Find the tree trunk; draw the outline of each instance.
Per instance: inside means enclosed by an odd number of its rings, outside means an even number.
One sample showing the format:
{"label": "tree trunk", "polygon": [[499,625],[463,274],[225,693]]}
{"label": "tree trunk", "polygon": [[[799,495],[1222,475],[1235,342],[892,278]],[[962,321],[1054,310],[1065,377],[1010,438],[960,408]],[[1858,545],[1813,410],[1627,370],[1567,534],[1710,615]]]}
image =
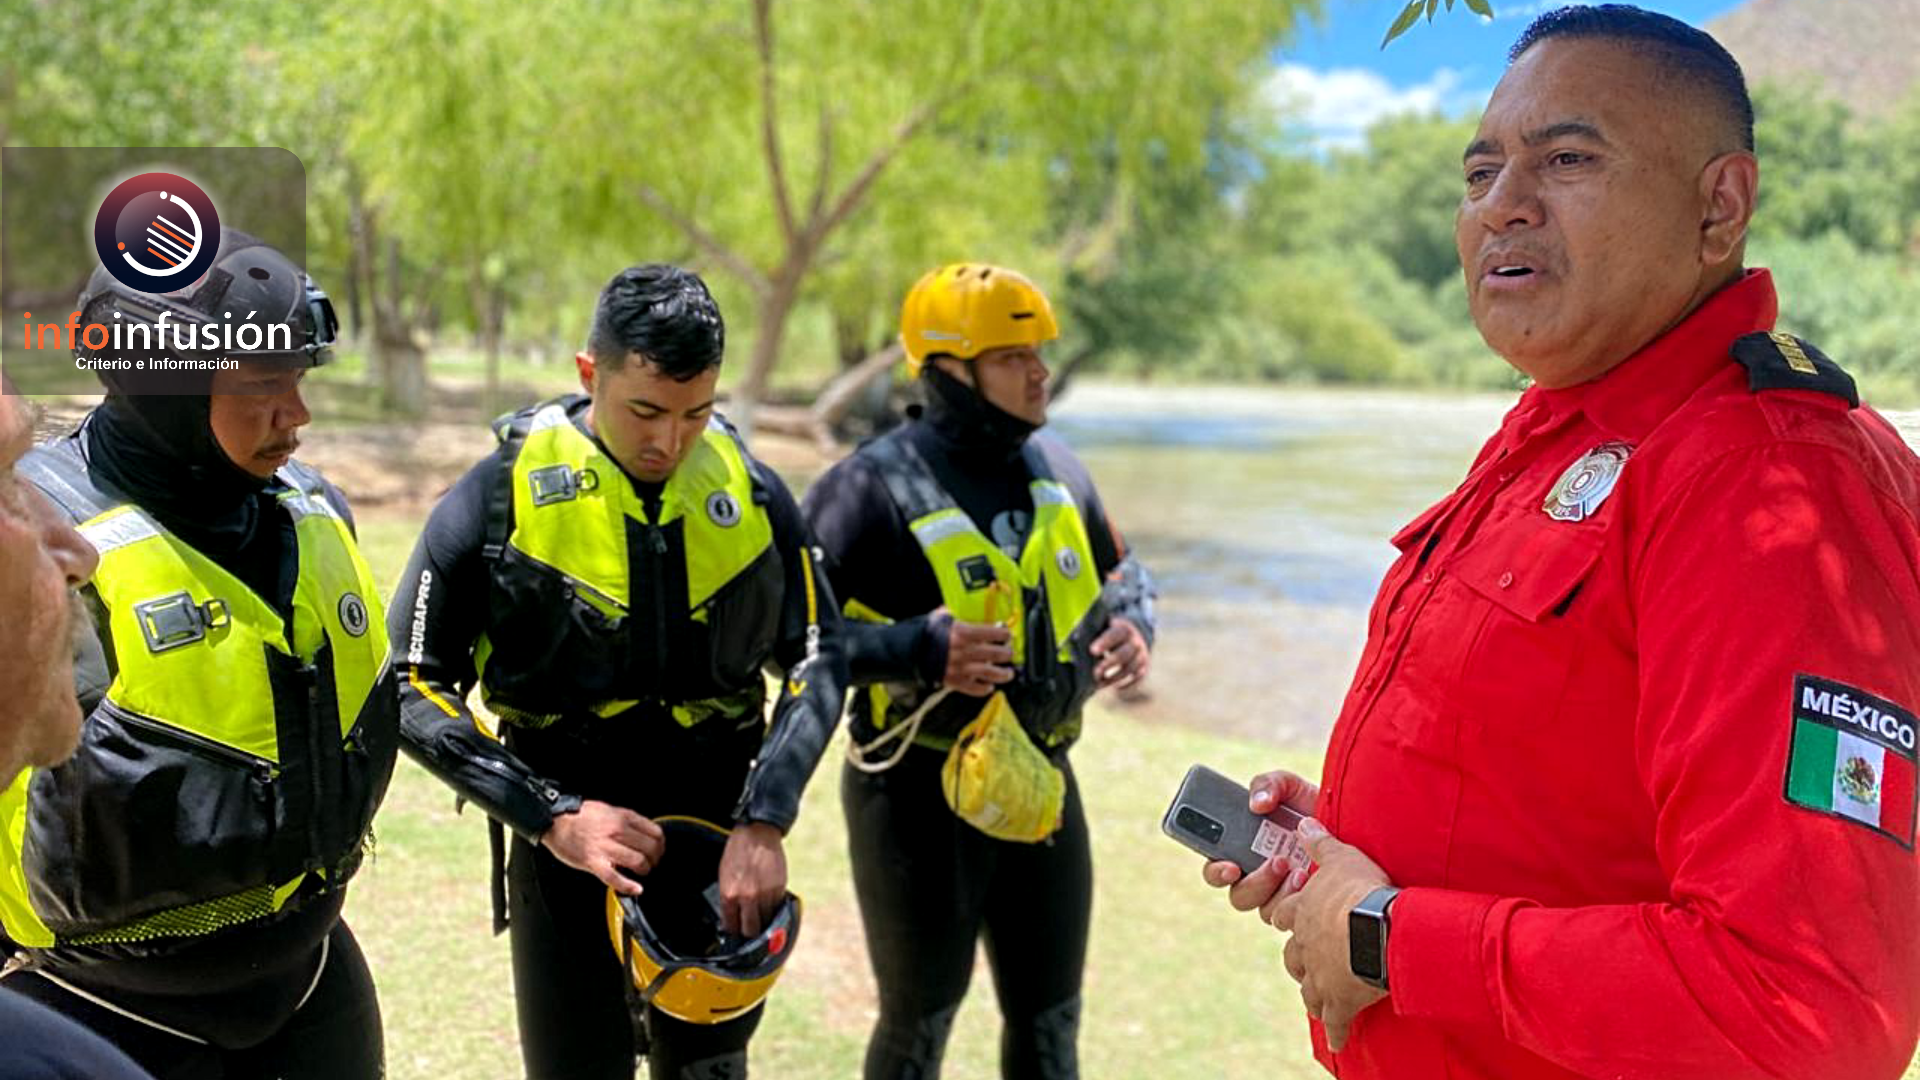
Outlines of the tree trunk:
{"label": "tree trunk", "polygon": [[786,324],[797,300],[799,279],[804,272],[804,264],[797,270],[791,261],[774,280],[771,288],[756,307],[756,336],[747,372],[733,394],[728,406],[728,416],[745,438],[751,438],[755,410],[766,395],[772,370],[778,358]]}
{"label": "tree trunk", "polygon": [[363,305],[363,286],[371,274],[370,258],[371,244],[368,234],[369,222],[357,173],[349,167],[347,185],[349,241],[349,255],[345,293],[349,330],[356,340],[364,342],[370,338]]}
{"label": "tree trunk", "polygon": [[1060,365],[1054,372],[1049,384],[1049,402],[1055,402],[1065,394],[1073,378],[1085,363],[1101,351],[1095,346],[1087,346],[1077,352]]}
{"label": "tree trunk", "polygon": [[828,429],[837,428],[876,381],[883,379],[902,358],[904,350],[897,341],[864,358],[857,364],[844,370],[827,384],[816,398],[812,410],[814,418]]}
{"label": "tree trunk", "polygon": [[386,269],[372,289],[372,300],[375,312],[374,359],[380,373],[383,410],[390,415],[406,418],[421,417],[426,411],[427,387],[425,353],[411,324],[404,294],[398,241],[386,238]]}
{"label": "tree trunk", "polygon": [[483,397],[484,412],[490,417],[498,413],[501,393],[501,361],[505,298],[503,289],[497,282],[489,283],[483,270],[477,267],[471,271],[469,284],[470,302],[475,325],[476,343],[483,353],[485,378]]}
{"label": "tree trunk", "polygon": [[374,351],[382,374],[382,399],[384,411],[390,416],[409,419],[421,417],[426,413],[427,388],[425,351],[412,333],[404,332],[391,337],[386,331],[387,324],[383,324],[376,334]]}
{"label": "tree trunk", "polygon": [[853,368],[870,357],[872,351],[866,343],[866,319],[836,312],[833,317],[833,326],[840,365],[843,370]]}

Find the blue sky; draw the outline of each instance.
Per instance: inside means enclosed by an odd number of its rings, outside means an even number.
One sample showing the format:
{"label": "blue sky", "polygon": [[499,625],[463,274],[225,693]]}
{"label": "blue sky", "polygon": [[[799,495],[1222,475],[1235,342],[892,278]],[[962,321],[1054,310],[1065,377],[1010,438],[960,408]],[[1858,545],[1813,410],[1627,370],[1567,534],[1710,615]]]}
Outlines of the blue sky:
{"label": "blue sky", "polygon": [[[1423,21],[1382,50],[1379,42],[1406,0],[1326,0],[1323,20],[1303,26],[1292,41],[1275,53],[1276,70],[1268,88],[1270,97],[1290,110],[1322,146],[1355,146],[1368,123],[1395,112],[1440,110],[1451,115],[1481,108],[1504,67],[1506,50],[1534,16],[1559,5],[1565,0],[1489,0],[1497,16],[1490,22],[1473,15],[1457,0],[1451,13],[1442,8],[1431,24]],[[1698,25],[1739,5],[1738,0],[1641,0],[1641,5]]]}

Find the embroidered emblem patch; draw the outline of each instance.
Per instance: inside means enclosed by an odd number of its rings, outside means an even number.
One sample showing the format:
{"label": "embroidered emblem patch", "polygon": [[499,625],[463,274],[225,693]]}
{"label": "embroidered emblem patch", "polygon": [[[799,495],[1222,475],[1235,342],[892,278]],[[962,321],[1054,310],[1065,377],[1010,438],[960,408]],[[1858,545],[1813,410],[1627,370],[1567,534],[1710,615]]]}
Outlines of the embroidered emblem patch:
{"label": "embroidered emblem patch", "polygon": [[1894,703],[1848,685],[1810,675],[1796,675],[1790,712],[1793,729],[1785,792],[1787,802],[1856,822],[1913,849],[1916,824],[1916,722],[1912,713]]}
{"label": "embroidered emblem patch", "polygon": [[1593,515],[1613,490],[1623,467],[1634,448],[1629,443],[1609,442],[1595,447],[1571,465],[1558,479],[1543,504],[1543,511],[1552,519],[1568,522],[1579,522]]}

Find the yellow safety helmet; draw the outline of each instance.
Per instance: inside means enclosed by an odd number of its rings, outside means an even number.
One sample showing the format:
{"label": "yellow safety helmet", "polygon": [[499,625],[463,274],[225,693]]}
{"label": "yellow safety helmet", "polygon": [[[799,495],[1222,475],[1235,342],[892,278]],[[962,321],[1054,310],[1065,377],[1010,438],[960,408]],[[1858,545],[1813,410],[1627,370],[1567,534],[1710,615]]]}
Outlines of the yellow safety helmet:
{"label": "yellow safety helmet", "polygon": [[907,356],[908,372],[917,378],[929,355],[946,354],[966,361],[992,348],[1024,345],[1033,346],[1059,337],[1058,324],[1045,294],[1026,276],[1006,268],[978,263],[956,263],[928,272],[911,288],[902,305],[900,339]]}
{"label": "yellow safety helmet", "polygon": [[645,876],[643,893],[637,897],[623,896],[608,888],[606,907],[607,926],[615,950],[641,1000],[678,1019],[697,1024],[717,1024],[740,1016],[763,1002],[793,950],[800,929],[801,901],[789,892],[767,926],[755,937],[745,940],[722,930],[717,887],[719,864],[729,833],[711,822],[692,817],[668,816],[654,819],[666,835],[662,860]]}

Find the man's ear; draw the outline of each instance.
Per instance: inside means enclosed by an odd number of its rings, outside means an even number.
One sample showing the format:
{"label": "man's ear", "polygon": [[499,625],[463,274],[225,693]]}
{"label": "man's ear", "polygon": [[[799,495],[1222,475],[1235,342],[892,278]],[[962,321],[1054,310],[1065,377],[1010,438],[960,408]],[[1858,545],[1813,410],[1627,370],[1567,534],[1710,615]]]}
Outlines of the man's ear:
{"label": "man's ear", "polygon": [[576,367],[580,383],[585,393],[590,396],[593,394],[597,370],[596,363],[592,355],[583,350],[576,353]]}
{"label": "man's ear", "polygon": [[1736,257],[1741,251],[1755,207],[1758,185],[1758,165],[1754,154],[1744,151],[1734,151],[1716,157],[1703,168],[1700,180],[1700,191],[1704,213],[1701,225],[1701,258],[1703,265],[1716,266]]}

